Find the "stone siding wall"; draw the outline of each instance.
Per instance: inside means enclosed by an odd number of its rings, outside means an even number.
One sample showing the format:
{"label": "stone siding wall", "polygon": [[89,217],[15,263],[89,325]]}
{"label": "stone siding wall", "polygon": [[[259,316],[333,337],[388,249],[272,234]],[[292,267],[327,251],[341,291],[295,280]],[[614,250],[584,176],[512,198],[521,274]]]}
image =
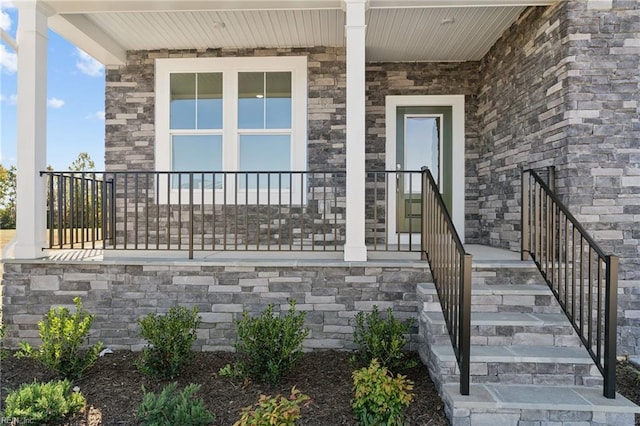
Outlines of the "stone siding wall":
{"label": "stone siding wall", "polygon": [[611,9],[590,9],[587,2],[573,1],[567,6],[566,13],[568,40],[568,75],[566,87],[567,118],[573,122],[566,141],[567,169],[559,177],[558,185],[571,209],[604,249],[620,257],[618,304],[618,353],[640,355],[640,193],[640,1],[613,0]]}
{"label": "stone siding wall", "polygon": [[563,88],[568,77],[563,18],[564,6],[562,2],[550,8],[530,8],[507,30],[480,63],[481,82],[478,97],[478,112],[480,131],[479,157],[477,170],[479,194],[478,204],[480,241],[484,244],[518,250],[520,245],[520,184],[522,167],[536,168],[554,164],[560,169],[565,163],[566,139],[573,121],[565,116],[566,104]]}
{"label": "stone siding wall", "polygon": [[385,168],[385,97],[389,95],[465,95],[465,135],[466,139],[465,156],[466,179],[465,200],[465,235],[467,243],[477,243],[479,234],[477,201],[478,197],[477,172],[479,137],[477,115],[477,93],[480,80],[477,61],[463,63],[373,63],[367,65],[366,74],[367,103],[366,108],[367,131],[366,156],[367,168],[381,170]]}
{"label": "stone siding wall", "polygon": [[106,101],[105,116],[106,120],[105,165],[107,171],[132,170],[154,170],[155,158],[154,144],[155,130],[155,58],[237,57],[248,56],[308,56],[308,156],[309,170],[324,170],[328,167],[343,170],[345,166],[345,138],[346,62],[344,48],[316,47],[306,49],[297,48],[283,49],[200,49],[184,50],[128,51],[127,65],[108,67],[106,71]]}
{"label": "stone siding wall", "polygon": [[560,2],[550,8],[531,8],[506,32],[481,62],[480,73],[482,80],[478,97],[478,115],[480,122],[480,159],[478,164],[480,239],[483,243],[517,250],[520,243],[520,172],[522,168],[556,166],[556,191],[570,209],[605,250],[620,256],[618,328],[618,354],[640,354],[640,297],[637,289],[640,284],[640,232],[637,223],[640,218],[640,147],[640,104],[640,3],[635,1],[613,0],[611,8],[593,9],[598,2],[573,0]]}
{"label": "stone siding wall", "polygon": [[[126,66],[107,68],[106,97],[106,169],[111,172],[132,171],[153,171],[155,162],[155,92],[154,62],[158,58],[229,57],[236,56],[287,56],[306,55],[308,59],[308,135],[307,148],[308,170],[345,169],[345,84],[346,60],[343,48],[316,47],[308,49],[225,49],[138,51],[129,52]],[[477,164],[478,128],[476,119],[478,75],[478,62],[458,64],[406,63],[372,64],[367,67],[367,169],[384,170],[385,132],[384,101],[386,95],[429,95],[466,94],[467,179],[466,208],[466,224],[467,242],[477,242],[478,229],[477,202]],[[206,228],[202,240],[207,247],[213,242],[223,245],[225,239],[233,244],[263,244],[267,241],[287,245],[291,240],[314,244],[328,240],[327,245],[344,244],[344,177],[336,175],[328,178],[332,188],[322,184],[310,185],[307,198],[312,201],[304,211],[295,212],[296,224],[288,224],[289,210],[273,212],[278,226],[290,232],[273,233],[263,224],[255,223],[256,211],[233,213],[231,217],[252,218],[230,230],[223,214],[215,214],[210,207],[204,209]],[[188,215],[175,208],[170,221],[161,216],[160,230],[172,228],[171,235],[157,231],[154,221],[157,214],[155,202],[154,179],[137,181],[132,174],[128,179],[127,201],[120,187],[116,212],[117,246],[128,245],[138,241],[140,245],[155,244],[177,243],[179,229],[185,226],[178,218]],[[368,194],[368,243],[373,243],[374,226],[378,243],[384,243],[384,206],[374,203],[375,194]],[[136,192],[147,189],[145,185],[151,185],[146,197],[136,196]],[[325,177],[318,177],[317,182],[326,182]],[[378,200],[385,199],[381,189]],[[152,223],[147,226],[147,213]],[[378,218],[378,223],[373,224],[374,216]]]}
{"label": "stone siding wall", "polygon": [[138,337],[139,328],[136,320],[149,313],[166,313],[171,306],[198,307],[202,321],[195,350],[231,350],[236,335],[233,321],[241,318],[243,310],[256,315],[270,304],[274,304],[276,310],[287,310],[289,299],[296,299],[298,310],[307,311],[305,325],[312,330],[305,342],[306,349],[353,349],[354,317],[358,311],[371,311],[376,304],[381,310],[392,307],[396,318],[415,320],[411,332],[411,350],[417,350],[417,316],[420,305],[416,293],[417,283],[432,281],[427,264],[402,267],[378,266],[285,266],[235,266],[206,263],[169,264],[161,262],[104,262],[64,262],[5,263],[3,284],[4,319],[8,327],[4,345],[15,348],[20,340],[39,345],[37,323],[52,306],[73,306],[72,297],[80,296],[86,309],[96,315],[90,340],[99,340],[111,348],[140,350],[145,342]]}
{"label": "stone siding wall", "polygon": [[[161,58],[232,57],[263,56],[308,56],[308,129],[307,148],[308,170],[345,170],[345,106],[346,66],[344,48],[317,47],[307,49],[223,49],[134,51],[128,52],[127,65],[108,68],[106,78],[106,168],[108,172],[155,171],[155,60]],[[342,245],[344,240],[344,210],[345,184],[344,173],[308,176],[308,204],[302,209],[289,206],[289,196],[285,190],[284,207],[264,208],[226,207],[206,205],[197,209],[198,218],[195,231],[197,235],[196,246],[256,245],[269,243],[276,246],[293,244]],[[116,177],[115,240],[108,241],[109,245],[132,248],[171,244],[188,244],[188,209],[175,206],[168,210],[162,204],[158,215],[154,177],[132,175]],[[296,194],[292,202],[293,206],[299,205],[300,194]],[[233,188],[234,177],[230,176],[227,182]],[[272,184],[276,185],[277,177],[272,176]],[[282,176],[283,181],[288,183],[289,176]]]}

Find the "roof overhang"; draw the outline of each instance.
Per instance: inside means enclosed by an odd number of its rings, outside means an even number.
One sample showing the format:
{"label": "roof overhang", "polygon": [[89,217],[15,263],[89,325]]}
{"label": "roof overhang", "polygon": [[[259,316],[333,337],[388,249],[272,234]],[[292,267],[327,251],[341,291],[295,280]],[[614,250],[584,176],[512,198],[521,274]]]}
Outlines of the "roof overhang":
{"label": "roof overhang", "polygon": [[[169,1],[135,0],[131,1],[111,0],[14,0],[18,7],[24,3],[40,3],[50,12],[49,25],[51,29],[106,65],[120,65],[126,63],[126,52],[130,50],[231,48],[268,48],[330,46],[344,46],[344,0],[245,0]],[[367,0],[367,61],[459,61],[480,60],[500,36],[522,13],[527,6],[548,6],[558,1],[551,0]]]}

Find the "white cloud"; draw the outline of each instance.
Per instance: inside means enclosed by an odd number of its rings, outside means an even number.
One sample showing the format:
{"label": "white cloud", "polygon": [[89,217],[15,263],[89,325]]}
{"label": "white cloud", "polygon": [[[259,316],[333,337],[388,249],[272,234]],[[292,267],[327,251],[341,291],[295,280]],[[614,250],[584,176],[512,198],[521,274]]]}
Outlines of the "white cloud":
{"label": "white cloud", "polygon": [[17,103],[17,96],[16,94],[12,94],[8,96],[3,94],[0,94],[0,102],[5,102],[11,105],[16,105]]}
{"label": "white cloud", "polygon": [[87,115],[85,118],[89,120],[104,120],[105,118],[105,112],[103,111],[97,111],[97,112]]}
{"label": "white cloud", "polygon": [[0,44],[0,70],[5,70],[6,72],[13,73],[17,72],[17,54],[13,52],[8,50],[4,44]]}
{"label": "white cloud", "polygon": [[80,49],[76,47],[76,52],[78,59],[76,62],[76,66],[82,73],[92,77],[97,77],[103,75],[104,67],[101,63],[96,60]]}
{"label": "white cloud", "polygon": [[11,29],[12,23],[12,21],[9,15],[9,14],[2,10],[0,10],[0,29],[1,29],[7,32]]}
{"label": "white cloud", "polygon": [[61,108],[65,104],[64,100],[59,99],[54,97],[48,99],[47,104],[49,107],[57,109]]}

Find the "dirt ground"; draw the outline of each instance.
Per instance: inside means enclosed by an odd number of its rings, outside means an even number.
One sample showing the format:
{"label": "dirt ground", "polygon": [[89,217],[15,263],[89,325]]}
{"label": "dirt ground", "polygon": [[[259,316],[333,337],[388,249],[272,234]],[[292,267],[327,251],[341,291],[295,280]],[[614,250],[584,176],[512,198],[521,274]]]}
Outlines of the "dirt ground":
{"label": "dirt ground", "polygon": [[[238,420],[242,408],[254,404],[261,394],[287,394],[294,385],[313,400],[310,406],[302,410],[302,418],[297,424],[322,426],[331,425],[356,425],[350,403],[353,397],[351,373],[353,369],[348,361],[349,352],[324,351],[306,353],[293,372],[278,386],[274,388],[257,383],[250,383],[219,377],[218,369],[235,360],[235,354],[214,352],[198,353],[193,363],[188,366],[178,379],[180,389],[191,382],[203,385],[196,395],[204,400],[205,405],[216,417],[214,425],[229,426]],[[133,364],[138,354],[129,352],[117,352],[101,358],[77,383],[87,400],[87,408],[84,413],[59,424],[68,425],[136,425],[135,412],[142,399],[142,385],[149,391],[159,392],[169,381],[158,381],[142,375]],[[415,382],[414,399],[406,411],[411,425],[429,425],[438,426],[447,424],[442,404],[428,375],[426,367],[419,363],[417,367],[402,372]],[[14,389],[22,383],[38,380],[49,380],[54,377],[31,360],[17,359],[12,356],[2,362],[0,387],[3,401],[7,390]]]}

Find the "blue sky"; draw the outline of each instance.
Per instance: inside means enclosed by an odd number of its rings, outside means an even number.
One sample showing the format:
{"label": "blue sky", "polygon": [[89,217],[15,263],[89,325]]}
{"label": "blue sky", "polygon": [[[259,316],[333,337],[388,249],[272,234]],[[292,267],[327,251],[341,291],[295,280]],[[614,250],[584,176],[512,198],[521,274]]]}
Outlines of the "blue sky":
{"label": "blue sky", "polygon": [[[80,152],[87,151],[96,164],[96,170],[104,170],[104,67],[99,63],[53,32],[49,30],[47,97],[47,163],[57,170],[66,170]],[[0,43],[0,162],[5,166],[16,165],[16,96],[17,88],[16,55],[12,48],[4,43]],[[0,27],[15,39],[18,20],[17,9],[11,7],[10,3],[2,1],[2,10],[0,16]]]}

